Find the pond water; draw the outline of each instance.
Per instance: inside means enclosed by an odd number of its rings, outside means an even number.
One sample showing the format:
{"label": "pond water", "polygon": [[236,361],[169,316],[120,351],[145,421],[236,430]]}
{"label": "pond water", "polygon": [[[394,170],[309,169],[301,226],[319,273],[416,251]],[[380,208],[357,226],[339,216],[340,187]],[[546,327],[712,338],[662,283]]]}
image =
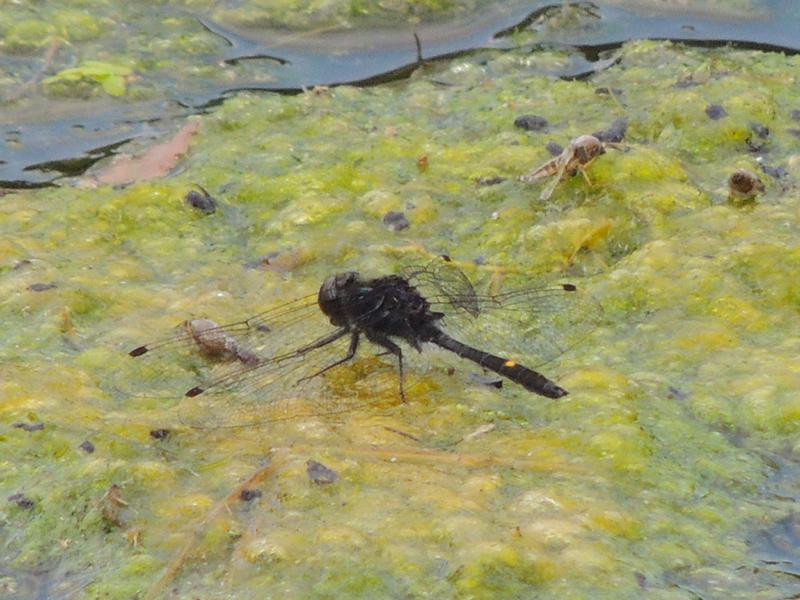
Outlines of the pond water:
{"label": "pond water", "polygon": [[403,3],[374,5],[332,1],[323,11],[311,3],[284,4],[198,2],[155,4],[147,11],[120,3],[88,2],[82,7],[50,2],[35,9],[21,4],[7,7],[0,19],[0,186],[14,188],[44,186],[65,177],[79,175],[129,142],[148,144],[188,115],[204,111],[237,91],[257,89],[294,93],[313,86],[346,83],[373,85],[411,75],[421,57],[427,60],[447,59],[485,48],[507,49],[557,46],[568,52],[571,59],[555,66],[552,74],[570,78],[591,72],[598,53],[635,38],[663,38],[708,45],[727,43],[791,52],[800,50],[795,33],[800,25],[800,9],[792,0],[736,1],[708,0],[692,3],[637,0],[595,3],[567,3],[562,11],[557,3],[539,0],[532,2]]}
{"label": "pond water", "polygon": [[[345,598],[642,598],[790,598],[800,593],[800,497],[799,238],[800,57],[788,52],[648,41],[609,44],[625,15],[658,10],[660,20],[706,32],[709,23],[730,23],[721,37],[784,45],[755,35],[778,4],[723,3],[688,16],[680,5],[576,5],[494,38],[496,46],[417,63],[415,47],[381,65],[383,71],[416,63],[403,77],[373,86],[344,85],[290,94],[226,91],[258,72],[251,60],[226,89],[207,72],[191,85],[120,68],[77,79],[89,99],[64,99],[42,89],[71,80],[42,80],[6,106],[15,119],[26,112],[43,140],[75,137],[90,105],[107,155],[122,134],[143,141],[174,119],[197,121],[198,131],[171,176],[114,186],[96,184],[104,165],[80,164],[53,188],[11,191],[0,198],[0,597],[19,598]],[[332,372],[312,395],[262,399],[265,404],[291,401],[304,416],[240,427],[193,428],[187,424],[184,387],[164,395],[158,357],[130,358],[128,350],[169,333],[187,318],[234,321],[317,290],[324,277],[346,269],[379,275],[447,253],[476,281],[494,287],[564,279],[586,288],[603,311],[579,344],[539,368],[571,393],[555,402],[508,383],[498,390],[469,378],[469,369],[431,354],[427,370],[412,368],[415,385],[404,403],[391,387],[371,383],[394,375],[390,361],[374,352]],[[548,201],[540,200],[543,183],[523,184],[517,178],[553,158],[546,146],[604,130],[621,117],[628,120],[623,142],[556,186]],[[420,33],[423,58],[482,45],[475,36],[507,30],[544,4],[519,8],[471,7],[494,18],[436,46]],[[738,168],[757,175],[765,189],[749,200],[730,196],[726,180]],[[196,44],[216,37],[193,16],[172,23]],[[470,20],[449,4],[443,17],[425,16],[410,29]],[[218,202],[209,215],[184,200],[199,184]],[[592,48],[544,43],[558,25]],[[205,6],[206,19],[244,35],[242,24]],[[389,211],[403,212],[409,227],[391,231],[383,221]],[[519,331],[485,332],[523,350]],[[28,139],[0,155],[19,171],[31,158],[10,158]],[[315,403],[348,407],[335,415],[314,411]],[[29,186],[48,179],[16,174],[6,177]],[[539,117],[533,130],[514,126],[525,115]],[[101,4],[91,15],[104,23],[113,7]],[[344,81],[378,74],[364,65]],[[199,384],[208,361],[193,358]],[[65,156],[81,157],[85,148],[78,142]]]}

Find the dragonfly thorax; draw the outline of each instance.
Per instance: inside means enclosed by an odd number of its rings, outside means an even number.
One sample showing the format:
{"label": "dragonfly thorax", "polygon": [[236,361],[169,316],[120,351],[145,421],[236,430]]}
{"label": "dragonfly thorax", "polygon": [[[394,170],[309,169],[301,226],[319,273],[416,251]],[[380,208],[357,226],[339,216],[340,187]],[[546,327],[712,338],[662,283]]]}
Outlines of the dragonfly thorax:
{"label": "dragonfly thorax", "polygon": [[429,302],[404,278],[394,275],[365,280],[356,272],[345,272],[328,277],[319,289],[318,303],[321,310],[330,320],[331,324],[351,330],[368,332],[374,329],[378,329],[387,335],[400,337],[408,339],[423,336],[428,326],[442,317],[441,313],[431,312]]}

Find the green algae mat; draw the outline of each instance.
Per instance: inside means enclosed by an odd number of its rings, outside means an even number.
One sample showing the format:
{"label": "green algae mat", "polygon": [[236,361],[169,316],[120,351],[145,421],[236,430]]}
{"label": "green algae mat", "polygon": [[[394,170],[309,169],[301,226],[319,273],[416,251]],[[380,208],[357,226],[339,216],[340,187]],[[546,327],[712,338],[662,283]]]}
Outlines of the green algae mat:
{"label": "green algae mat", "polygon": [[[0,197],[0,598],[786,598],[798,594],[800,522],[795,512],[800,492],[800,355],[799,220],[800,58],[750,51],[689,49],[655,41],[624,45],[604,70],[583,81],[562,81],[543,75],[565,58],[559,53],[489,52],[420,68],[409,81],[370,89],[340,87],[291,96],[239,95],[201,118],[188,151],[170,176],[110,187],[88,177],[71,186]],[[316,397],[292,399],[306,410],[245,427],[229,427],[223,409],[209,428],[186,424],[184,388],[165,394],[156,357],[130,358],[129,350],[170,333],[187,318],[232,322],[317,290],[325,276],[344,270],[383,274],[447,253],[477,282],[569,280],[586,289],[602,310],[580,342],[540,368],[571,393],[554,402],[509,383],[497,390],[436,364],[410,374],[417,381],[402,403],[395,388],[359,386],[360,375],[389,360],[369,353],[327,376]],[[564,177],[547,201],[540,200],[543,183],[523,184],[518,177],[552,158],[546,146],[604,130],[622,117],[628,121],[624,139],[586,166],[586,176]],[[739,168],[757,175],[765,190],[745,200],[729,194],[727,178]],[[217,211],[207,215],[184,200],[199,185],[217,200]],[[315,402],[348,408],[331,414],[314,410]],[[256,397],[248,402],[281,403],[284,398]],[[204,359],[196,356],[197,382],[202,381]]]}

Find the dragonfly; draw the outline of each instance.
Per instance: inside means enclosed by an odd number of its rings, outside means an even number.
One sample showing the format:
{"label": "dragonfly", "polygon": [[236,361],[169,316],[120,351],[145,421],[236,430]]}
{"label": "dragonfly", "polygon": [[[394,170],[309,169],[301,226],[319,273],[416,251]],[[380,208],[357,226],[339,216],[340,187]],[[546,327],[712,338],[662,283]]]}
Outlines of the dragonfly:
{"label": "dragonfly", "polygon": [[[162,340],[133,348],[128,354],[139,361],[151,356],[157,362],[144,377],[169,386],[207,372],[205,380],[186,389],[181,400],[188,423],[199,426],[237,426],[305,415],[344,412],[357,403],[378,395],[380,388],[370,376],[376,371],[394,376],[396,395],[403,402],[407,395],[407,372],[409,360],[432,346],[517,384],[530,393],[557,400],[569,392],[535,368],[552,360],[581,340],[596,326],[603,309],[575,282],[557,281],[478,293],[470,279],[449,257],[443,255],[423,265],[409,266],[394,274],[368,278],[353,270],[327,276],[316,294],[301,297],[240,321],[220,326],[206,318],[186,321],[178,332]],[[389,369],[363,367],[363,382],[356,377],[349,389],[335,389],[333,374],[357,371],[359,355],[365,355],[367,364],[376,359],[389,360]]]}

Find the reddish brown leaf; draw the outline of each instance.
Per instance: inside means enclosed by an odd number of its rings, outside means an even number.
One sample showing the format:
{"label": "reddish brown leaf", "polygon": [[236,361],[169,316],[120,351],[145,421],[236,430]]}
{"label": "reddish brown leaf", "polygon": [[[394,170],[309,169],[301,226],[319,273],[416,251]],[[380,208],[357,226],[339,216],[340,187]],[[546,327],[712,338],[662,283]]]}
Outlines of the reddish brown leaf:
{"label": "reddish brown leaf", "polygon": [[104,170],[97,174],[94,179],[101,184],[119,184],[151,179],[167,175],[177,164],[179,160],[187,151],[192,138],[199,128],[199,121],[194,120],[186,123],[173,137],[166,141],[151,147],[142,154],[135,157],[122,155]]}

